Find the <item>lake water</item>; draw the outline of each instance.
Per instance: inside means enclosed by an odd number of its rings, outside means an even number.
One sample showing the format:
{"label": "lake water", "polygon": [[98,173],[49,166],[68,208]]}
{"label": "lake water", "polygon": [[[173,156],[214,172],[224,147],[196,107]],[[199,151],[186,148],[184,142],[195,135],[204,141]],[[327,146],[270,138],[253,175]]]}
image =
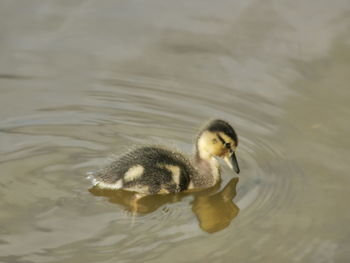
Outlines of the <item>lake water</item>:
{"label": "lake water", "polygon": [[[350,113],[350,4],[349,0],[319,1],[270,0],[206,1],[123,0],[117,1],[23,1],[1,0],[0,15],[0,263],[83,262],[296,262],[315,263],[350,262],[350,175],[349,149]],[[203,192],[146,198],[137,214],[127,205],[132,198],[126,193],[103,192],[92,189],[85,177],[88,172],[102,167],[134,145],[156,143],[178,148],[191,155],[196,134],[206,120],[220,117],[235,126],[240,142],[237,155],[241,170],[239,178],[225,167],[221,185]]]}

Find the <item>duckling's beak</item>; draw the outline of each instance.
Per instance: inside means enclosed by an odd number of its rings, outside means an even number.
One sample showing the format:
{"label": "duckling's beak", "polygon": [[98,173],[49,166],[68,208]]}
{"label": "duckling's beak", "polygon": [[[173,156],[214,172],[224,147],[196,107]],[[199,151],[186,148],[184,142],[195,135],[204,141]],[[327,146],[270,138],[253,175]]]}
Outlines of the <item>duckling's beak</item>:
{"label": "duckling's beak", "polygon": [[231,154],[226,156],[224,159],[228,166],[238,174],[239,174],[240,171],[237,160],[235,153],[236,152],[232,152]]}

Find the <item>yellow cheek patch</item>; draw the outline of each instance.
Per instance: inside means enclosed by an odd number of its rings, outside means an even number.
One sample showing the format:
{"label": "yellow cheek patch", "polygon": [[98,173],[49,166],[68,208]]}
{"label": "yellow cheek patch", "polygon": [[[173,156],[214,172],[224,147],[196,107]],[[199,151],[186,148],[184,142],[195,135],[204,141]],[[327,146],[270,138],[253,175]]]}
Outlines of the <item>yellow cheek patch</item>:
{"label": "yellow cheek patch", "polygon": [[201,135],[198,146],[200,150],[212,154],[210,155],[221,156],[224,154],[225,154],[226,149],[217,136],[216,133],[206,131]]}
{"label": "yellow cheek patch", "polygon": [[[225,143],[229,143],[231,145],[231,149],[235,150],[236,146],[235,145],[235,141],[224,133],[222,132],[212,132],[206,131],[204,132],[203,132],[200,138],[198,143],[199,149],[200,151],[204,151],[212,155],[223,157],[229,154],[229,150],[223,143],[222,141],[223,139]],[[217,136],[219,135],[222,139],[222,140]]]}

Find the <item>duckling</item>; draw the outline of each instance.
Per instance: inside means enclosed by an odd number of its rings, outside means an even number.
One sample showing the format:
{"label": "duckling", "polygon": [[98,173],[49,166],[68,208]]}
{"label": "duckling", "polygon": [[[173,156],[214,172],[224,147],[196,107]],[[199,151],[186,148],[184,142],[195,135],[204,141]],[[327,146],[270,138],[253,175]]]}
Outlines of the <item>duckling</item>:
{"label": "duckling", "polygon": [[212,187],[220,181],[220,165],[216,158],[217,157],[223,158],[229,167],[238,174],[240,171],[235,153],[238,143],[238,138],[236,133],[230,124],[222,120],[212,120],[201,130],[196,139],[195,153],[192,159],[188,159],[180,152],[157,146],[145,146],[132,150],[111,163],[109,166],[99,171],[88,176],[95,187],[107,189],[122,189],[136,192],[143,196],[157,194],[176,193],[190,189],[205,188]]}

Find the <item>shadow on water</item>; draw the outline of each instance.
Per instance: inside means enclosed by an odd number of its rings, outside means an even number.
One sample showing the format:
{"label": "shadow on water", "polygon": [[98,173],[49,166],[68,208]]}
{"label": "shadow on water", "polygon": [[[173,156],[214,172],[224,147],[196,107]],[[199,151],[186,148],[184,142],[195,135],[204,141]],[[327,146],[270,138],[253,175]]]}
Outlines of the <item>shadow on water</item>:
{"label": "shadow on water", "polygon": [[190,191],[178,194],[156,195],[143,197],[142,199],[137,200],[137,205],[135,205],[135,193],[133,192],[122,190],[112,190],[100,189],[96,187],[89,189],[89,192],[96,196],[100,196],[107,197],[110,202],[121,206],[128,211],[135,213],[140,216],[151,213],[155,211],[166,204],[180,202],[184,197],[193,196],[194,200],[191,202],[192,210],[198,219],[200,228],[209,233],[213,233],[221,230],[229,226],[231,222],[239,213],[239,208],[233,201],[233,199],[236,195],[236,188],[239,178],[232,178],[223,189],[219,191],[220,185],[215,186],[211,188],[200,191]]}

